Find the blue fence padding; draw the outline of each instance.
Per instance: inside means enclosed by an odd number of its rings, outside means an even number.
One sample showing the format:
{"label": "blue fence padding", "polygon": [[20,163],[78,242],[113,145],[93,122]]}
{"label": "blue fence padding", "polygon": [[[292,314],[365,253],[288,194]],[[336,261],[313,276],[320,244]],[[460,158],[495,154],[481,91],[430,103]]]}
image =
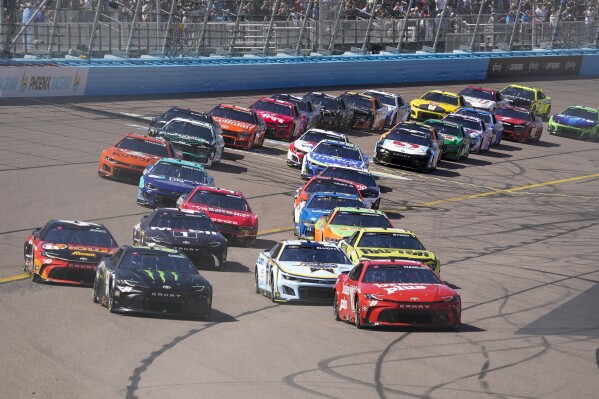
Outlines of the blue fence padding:
{"label": "blue fence padding", "polygon": [[583,56],[583,61],[581,65],[580,76],[599,76],[599,54],[592,54]]}

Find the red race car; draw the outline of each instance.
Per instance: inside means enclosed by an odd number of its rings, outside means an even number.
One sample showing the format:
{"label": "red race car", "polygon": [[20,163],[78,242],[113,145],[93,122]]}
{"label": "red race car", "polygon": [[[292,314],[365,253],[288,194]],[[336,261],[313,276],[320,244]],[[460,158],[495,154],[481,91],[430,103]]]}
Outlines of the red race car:
{"label": "red race car", "polygon": [[277,139],[292,140],[298,137],[302,132],[302,126],[306,125],[305,116],[301,113],[296,105],[292,103],[263,97],[249,107],[251,109],[255,109],[259,116],[263,119],[266,124],[267,128],[266,132],[267,136]]}
{"label": "red race car", "polygon": [[204,211],[212,220],[219,230],[221,234],[228,238],[233,238],[243,242],[246,246],[250,246],[254,244],[258,230],[258,216],[253,213],[249,204],[241,192],[205,186],[198,186],[188,195],[182,196],[177,203],[181,209],[198,210]]}
{"label": "red race car", "polygon": [[146,167],[155,163],[163,157],[183,159],[182,153],[174,149],[171,143],[160,138],[155,138],[134,134],[128,134],[122,138],[112,147],[106,149],[102,152],[99,163],[98,174],[102,177],[112,178],[124,180],[134,180],[138,181]]}
{"label": "red race car", "polygon": [[34,282],[50,282],[92,286],[97,266],[105,255],[111,255],[117,251],[118,245],[110,232],[101,224],[76,221],[56,220],[50,220],[44,227],[34,230],[24,243],[24,261],[23,270],[29,273]]}
{"label": "red race car", "polygon": [[528,109],[510,106],[502,106],[496,109],[494,113],[498,121],[502,122],[503,126],[503,133],[502,137],[506,139],[525,142],[530,141],[539,142],[543,131],[543,124],[541,118]]}
{"label": "red race car", "polygon": [[458,331],[461,325],[461,299],[458,292],[444,284],[430,268],[421,262],[402,260],[363,260],[348,273],[340,275],[334,287],[334,319],[353,322],[359,328],[370,326],[410,326],[448,328]]}

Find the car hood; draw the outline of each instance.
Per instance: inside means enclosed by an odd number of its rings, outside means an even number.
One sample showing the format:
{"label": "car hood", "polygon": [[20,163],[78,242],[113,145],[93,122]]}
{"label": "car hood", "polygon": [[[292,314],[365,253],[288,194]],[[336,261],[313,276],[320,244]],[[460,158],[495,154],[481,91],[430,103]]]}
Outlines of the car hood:
{"label": "car hood", "polygon": [[140,269],[131,269],[119,268],[117,271],[117,278],[124,280],[135,281],[148,288],[155,289],[168,294],[193,290],[200,293],[210,287],[210,283],[199,274],[187,273],[182,273],[167,271]]}
{"label": "car hood", "polygon": [[115,253],[118,248],[102,247],[87,245],[69,244],[54,242],[42,242],[37,245],[39,250],[45,252],[50,257],[72,262],[77,262],[98,264],[101,260],[103,256]]}
{"label": "car hood", "polygon": [[415,260],[425,262],[437,259],[436,258],[433,252],[424,250],[394,249],[395,248],[383,248],[357,247],[356,252],[360,258],[376,259],[379,258],[391,258],[398,259]]}
{"label": "car hood", "polygon": [[454,290],[446,286],[438,284],[409,284],[387,283],[360,283],[360,290],[362,294],[369,294],[379,296],[391,301],[398,302],[410,302],[409,309],[422,309],[418,305],[435,302],[442,301],[442,297],[453,296],[458,295]]}
{"label": "car hood", "polygon": [[293,122],[294,118],[290,116],[280,114],[276,114],[271,112],[256,110],[259,116],[263,118],[266,123],[275,124],[284,124]]}
{"label": "car hood", "polygon": [[393,140],[385,139],[380,143],[381,147],[391,151],[399,152],[407,154],[416,155],[425,155],[429,147],[416,144],[409,143]]}
{"label": "car hood", "polygon": [[181,142],[185,144],[192,145],[203,145],[207,147],[211,146],[215,141],[210,141],[194,136],[187,135],[176,133],[165,132],[161,132],[159,136],[164,137],[170,140],[174,143]]}
{"label": "car hood", "polygon": [[509,105],[526,108],[529,108],[532,103],[535,100],[530,100],[513,96],[505,95],[502,96],[508,101]]}
{"label": "car hood", "polygon": [[231,131],[236,132],[248,132],[252,133],[257,129],[257,125],[245,122],[219,117],[213,117],[220,125],[222,129]]}
{"label": "car hood", "polygon": [[150,183],[160,189],[182,192],[189,192],[193,190],[196,186],[207,183],[190,180],[186,180],[174,177],[162,175],[153,174],[150,172],[144,176],[144,180],[146,183]]}
{"label": "car hood", "polygon": [[320,154],[308,153],[308,159],[317,163],[325,164],[330,165],[336,165],[345,166],[358,169],[364,169],[365,167],[364,162],[357,160],[334,156]]}
{"label": "car hood", "polygon": [[188,203],[183,207],[186,209],[199,210],[205,212],[215,223],[219,223],[243,226],[253,226],[257,220],[257,215],[251,212],[246,212],[242,211],[225,209],[223,208],[213,207],[201,204],[192,204]]}
{"label": "car hood", "polygon": [[296,140],[294,143],[294,147],[297,149],[307,153],[308,152],[314,147],[317,143],[305,141],[303,140]]}
{"label": "car hood", "polygon": [[483,132],[479,130],[472,129],[464,127],[463,130],[471,136],[475,135],[482,136],[483,134]]}
{"label": "car hood", "polygon": [[528,123],[528,122],[529,121],[516,118],[505,117],[501,116],[497,116],[497,119],[501,121],[502,122],[509,123],[515,125],[524,125]]}
{"label": "car hood", "polygon": [[221,234],[215,231],[177,229],[157,227],[149,227],[144,230],[144,235],[147,244],[153,243],[157,245],[161,243],[176,245],[196,246],[203,247],[209,247],[211,243],[220,242],[224,242],[225,240]]}
{"label": "car hood", "polygon": [[328,209],[312,208],[306,208],[305,205],[302,209],[301,214],[302,219],[305,220],[314,219],[315,221],[319,219],[321,217],[327,215],[332,211]]}
{"label": "car hood", "polygon": [[452,146],[460,145],[463,141],[463,139],[461,138],[446,134],[443,135],[445,145]]}
{"label": "car hood", "polygon": [[578,128],[590,128],[594,126],[598,122],[585,119],[584,118],[572,117],[561,115],[555,115],[553,118],[554,122],[564,125],[570,126]]}
{"label": "car hood", "polygon": [[421,99],[416,99],[411,102],[411,106],[421,109],[434,112],[445,113],[451,113],[457,110],[459,106],[451,104],[445,103],[440,103],[432,101]]}
{"label": "car hood", "polygon": [[353,266],[350,264],[322,263],[310,262],[284,261],[278,261],[279,265],[283,271],[291,274],[311,277],[316,278],[330,279],[334,282],[338,275],[344,272],[348,272]]}
{"label": "car hood", "polygon": [[129,164],[133,164],[141,166],[147,166],[153,164],[163,157],[154,155],[130,150],[122,149],[116,147],[112,147],[104,151],[104,155],[112,158],[120,162]]}
{"label": "car hood", "polygon": [[490,110],[494,108],[496,104],[496,102],[492,100],[488,100],[474,97],[466,96],[464,96],[464,98],[472,107],[477,108],[481,108],[488,109]]}
{"label": "car hood", "polygon": [[339,237],[345,238],[350,236],[356,231],[362,227],[358,226],[335,225],[329,225],[329,228],[332,233]]}

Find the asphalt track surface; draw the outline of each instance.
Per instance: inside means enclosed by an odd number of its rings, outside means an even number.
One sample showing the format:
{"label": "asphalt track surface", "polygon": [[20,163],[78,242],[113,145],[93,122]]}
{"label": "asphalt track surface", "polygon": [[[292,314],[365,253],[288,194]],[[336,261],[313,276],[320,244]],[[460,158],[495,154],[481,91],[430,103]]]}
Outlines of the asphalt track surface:
{"label": "asphalt track surface", "polygon": [[[286,145],[270,141],[262,151],[227,150],[223,163],[210,170],[218,186],[242,190],[260,217],[260,236],[255,248],[230,248],[227,272],[201,271],[214,285],[214,306],[211,321],[114,315],[91,301],[91,289],[37,284],[22,278],[22,243],[31,230],[52,218],[98,221],[107,225],[121,245],[131,243],[132,227],[148,210],[135,204],[136,186],[100,179],[96,172],[100,152],[128,131],[136,131],[147,122],[122,113],[151,116],[175,104],[207,111],[220,101],[248,106],[261,93],[184,97],[1,100],[0,105],[0,282],[0,398],[296,398],[597,398],[599,387],[599,246],[599,144],[543,134],[540,144],[504,142],[486,155],[474,155],[464,162],[443,161],[435,173],[427,174],[373,165],[371,170],[382,173],[379,184],[387,188],[381,205],[397,226],[411,229],[441,258],[443,279],[460,290],[463,301],[463,329],[459,333],[405,328],[361,330],[333,319],[331,306],[278,305],[254,293],[253,272],[259,251],[282,239],[291,238],[291,203],[294,190],[302,184],[298,170],[285,166]],[[533,82],[552,97],[554,112],[572,104],[599,105],[599,79],[588,80],[542,80]],[[377,134],[353,131],[349,137],[371,155]],[[436,86],[392,87],[409,101]],[[492,81],[484,85],[501,89],[506,82]],[[457,92],[465,84],[441,86]]]}

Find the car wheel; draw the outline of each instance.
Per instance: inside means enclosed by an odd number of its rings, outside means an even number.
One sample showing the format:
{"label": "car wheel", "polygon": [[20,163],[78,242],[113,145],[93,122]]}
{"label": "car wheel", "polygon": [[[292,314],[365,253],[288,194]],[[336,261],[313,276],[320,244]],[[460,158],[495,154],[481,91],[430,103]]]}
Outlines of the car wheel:
{"label": "car wheel", "polygon": [[[207,309],[201,317],[200,315],[200,319],[204,321],[208,321],[210,319],[211,315],[211,305],[209,305]],[[210,299],[210,303],[212,303],[212,296]]]}
{"label": "car wheel", "polygon": [[258,275],[258,269],[256,266],[255,275],[255,292],[256,294],[260,294],[259,282]]}
{"label": "car wheel", "polygon": [[35,273],[35,257],[33,252],[32,257],[31,264],[31,268],[29,272],[31,281],[34,282],[39,282],[40,280],[39,276]]}
{"label": "car wheel", "polygon": [[255,142],[256,136],[254,135],[250,141],[249,141],[247,149],[249,151],[253,150]]}
{"label": "car wheel", "polygon": [[114,308],[114,284],[111,283],[112,286],[109,291],[107,301],[107,306],[108,310],[110,313],[114,313],[115,309]]}
{"label": "car wheel", "polygon": [[355,326],[359,329],[365,328],[364,327],[363,322],[359,311],[360,307],[359,300],[360,299],[356,298],[355,303],[354,313],[355,317]]}
{"label": "car wheel", "polygon": [[275,303],[275,292],[274,279],[272,274],[271,273],[270,280],[270,296],[271,302]]}
{"label": "car wheel", "polygon": [[94,279],[94,281],[92,293],[92,299],[93,303],[99,303],[99,301],[97,289],[97,279]]}
{"label": "car wheel", "polygon": [[341,321],[341,319],[339,313],[339,307],[337,294],[336,291],[334,297],[333,310],[333,314],[336,321]]}

